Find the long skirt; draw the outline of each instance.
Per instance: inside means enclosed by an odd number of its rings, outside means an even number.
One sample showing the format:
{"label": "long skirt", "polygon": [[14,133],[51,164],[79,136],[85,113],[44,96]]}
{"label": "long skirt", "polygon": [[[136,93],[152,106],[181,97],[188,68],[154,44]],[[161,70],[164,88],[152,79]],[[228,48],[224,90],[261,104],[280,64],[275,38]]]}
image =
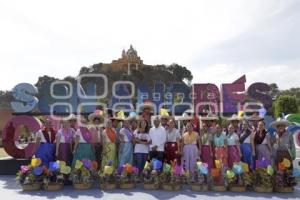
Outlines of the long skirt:
{"label": "long skirt", "polygon": [[144,168],[146,162],[148,158],[148,153],[134,153],[134,164],[137,168],[138,166],[139,172],[142,172]]}
{"label": "long skirt", "polygon": [[70,166],[72,162],[73,158],[73,156],[71,148],[71,144],[69,143],[60,143],[59,146],[58,151],[58,155],[57,160],[64,161],[65,161],[68,166]]}
{"label": "long skirt", "polygon": [[202,162],[207,163],[208,165],[208,166],[209,171],[212,167],[213,169],[213,157],[211,155],[210,146],[208,145],[202,145],[201,148],[201,154]]}
{"label": "long skirt", "polygon": [[224,146],[217,146],[214,148],[214,152],[215,158],[216,160],[220,160],[222,164],[222,167],[226,167],[224,168],[228,167],[228,157],[226,149]]}
{"label": "long skirt", "polygon": [[288,159],[291,163],[291,166],[287,169],[293,169],[293,162],[292,158],[290,154],[287,150],[277,150],[275,154],[275,158],[274,159],[276,168],[278,167],[278,163],[282,162],[284,158]]}
{"label": "long skirt", "polygon": [[42,162],[42,166],[48,166],[50,162],[56,161],[55,160],[55,144],[51,143],[41,143],[35,154],[35,157],[40,158]]}
{"label": "long skirt", "polygon": [[93,150],[92,144],[86,143],[79,143],[76,148],[75,151],[73,160],[72,165],[73,168],[75,165],[76,160],[84,160],[82,159],[93,160],[91,161],[95,160],[95,156]]}
{"label": "long skirt", "polygon": [[119,150],[119,165],[123,165],[127,163],[132,164],[133,162],[133,144],[130,142],[126,142],[122,144],[120,149]]}
{"label": "long skirt", "polygon": [[185,170],[189,170],[190,173],[193,174],[195,170],[197,159],[199,159],[198,149],[196,144],[185,144],[183,148],[183,155],[184,153],[182,160],[181,164],[182,164]]}
{"label": "long skirt", "polygon": [[118,166],[117,159],[117,153],[116,144],[114,143],[104,143],[103,147],[102,156],[101,169],[103,170],[105,166],[107,166],[111,160],[112,163],[112,165],[115,169],[116,166]]}
{"label": "long skirt", "polygon": [[262,158],[264,158],[268,160],[271,160],[271,154],[270,150],[267,145],[268,144],[257,144],[256,147],[256,159],[258,160],[262,160]]}
{"label": "long skirt", "polygon": [[240,157],[238,149],[236,145],[231,145],[229,146],[228,147],[228,167],[231,168],[233,167],[233,163],[236,162],[240,162]]}
{"label": "long skirt", "polygon": [[247,163],[250,169],[250,170],[254,170],[254,160],[252,154],[252,147],[250,143],[244,143],[240,145],[241,150],[242,154],[242,156],[241,160],[246,163]]}
{"label": "long skirt", "polygon": [[178,153],[178,147],[177,142],[167,142],[165,146],[165,159],[170,165],[171,161],[172,161],[176,160],[179,165],[180,163],[180,157]]}

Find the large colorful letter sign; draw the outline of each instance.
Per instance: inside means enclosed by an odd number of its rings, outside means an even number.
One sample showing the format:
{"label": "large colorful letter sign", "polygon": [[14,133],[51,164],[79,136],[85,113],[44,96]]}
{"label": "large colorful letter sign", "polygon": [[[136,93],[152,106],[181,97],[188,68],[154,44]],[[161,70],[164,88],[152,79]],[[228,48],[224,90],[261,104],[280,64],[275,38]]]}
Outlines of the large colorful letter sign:
{"label": "large colorful letter sign", "polygon": [[231,84],[222,84],[221,89],[222,93],[223,113],[235,113],[239,110],[238,106],[240,104],[238,103],[243,104],[246,98],[246,95],[244,94],[245,90],[245,85],[246,79],[245,75],[236,80]]}
{"label": "large colorful letter sign", "polygon": [[23,116],[16,116],[12,118],[7,122],[5,127],[4,127],[2,136],[3,140],[2,139],[3,146],[6,152],[11,156],[15,158],[30,158],[34,153],[33,151],[35,144],[34,142],[28,144],[25,148],[21,148],[17,146],[18,141],[17,141],[21,133],[17,131],[17,127],[22,125],[26,125],[28,128],[29,133],[36,133],[41,127],[41,122],[36,118],[35,117],[22,115]]}
{"label": "large colorful letter sign", "polygon": [[25,113],[30,111],[34,109],[38,103],[38,99],[34,96],[32,95],[38,94],[38,92],[37,88],[32,85],[28,83],[20,83],[13,88],[12,93],[12,94],[16,101],[11,102],[11,106],[14,111],[20,113]]}

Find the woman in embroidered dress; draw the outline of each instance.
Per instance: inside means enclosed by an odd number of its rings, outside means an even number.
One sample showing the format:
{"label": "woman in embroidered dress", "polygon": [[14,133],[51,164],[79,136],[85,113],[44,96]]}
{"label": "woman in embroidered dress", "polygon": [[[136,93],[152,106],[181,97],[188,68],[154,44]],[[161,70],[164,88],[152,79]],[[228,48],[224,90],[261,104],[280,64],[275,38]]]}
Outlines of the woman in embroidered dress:
{"label": "woman in embroidered dress", "polygon": [[119,157],[119,165],[123,165],[127,163],[132,164],[133,162],[133,146],[132,142],[133,138],[133,134],[130,128],[130,123],[128,119],[125,119],[123,122],[123,127],[120,131],[120,138]]}
{"label": "woman in embroidered dress", "polygon": [[252,143],[253,155],[254,156],[256,157],[256,160],[262,160],[262,158],[264,158],[270,161],[271,159],[271,147],[270,136],[265,128],[265,125],[263,121],[260,121],[259,120],[257,129],[254,131],[253,138],[251,142]]}
{"label": "woman in embroidered dress", "polygon": [[[198,133],[193,130],[194,128],[191,122],[187,122],[186,127],[187,133],[186,131],[183,135],[183,145],[182,149],[183,155],[181,164],[183,165],[184,169],[189,171],[192,175],[194,172],[195,166],[198,159],[199,159],[199,155],[201,155],[201,148],[199,140],[199,136]],[[197,144],[198,142],[198,146],[197,148]]]}
{"label": "woman in embroidered dress", "polygon": [[72,152],[72,142],[74,134],[74,132],[70,125],[68,121],[62,120],[61,123],[61,127],[58,131],[56,135],[56,156],[57,160],[65,161],[68,166],[70,166],[72,162],[73,157]]}
{"label": "woman in embroidered dress", "polygon": [[208,167],[209,171],[212,167],[213,169],[213,157],[212,140],[212,133],[211,135],[208,131],[208,128],[206,123],[203,123],[203,127],[200,134],[202,136],[200,136],[201,154],[201,158],[202,162],[207,163],[208,165]]}
{"label": "woman in embroidered dress", "polygon": [[242,156],[241,160],[245,163],[247,163],[251,171],[252,170],[254,169],[254,160],[252,155],[254,150],[252,149],[251,140],[253,140],[253,136],[251,128],[250,130],[249,122],[245,120],[242,123],[242,128],[239,141],[242,154]]}
{"label": "woman in embroidered dress", "polygon": [[37,149],[35,153],[35,157],[40,158],[43,166],[48,166],[50,162],[56,161],[55,160],[55,141],[56,133],[53,128],[50,120],[46,120],[44,123],[44,127],[36,133],[36,145]]}
{"label": "woman in embroidered dress", "polygon": [[222,127],[220,125],[216,125],[216,133],[215,133],[213,138],[214,150],[214,156],[215,160],[220,160],[222,164],[222,167],[227,168],[228,166],[228,153],[227,140],[226,133],[222,131]]}
{"label": "woman in embroidered dress", "polygon": [[112,121],[109,119],[106,124],[106,128],[105,129],[102,133],[102,140],[103,144],[102,159],[101,168],[103,171],[104,167],[104,166],[108,165],[111,160],[112,162],[112,166],[114,167],[118,165],[117,160],[117,155],[116,140],[116,136],[117,138],[116,132],[112,125]]}
{"label": "woman in embroidered dress", "polygon": [[227,141],[228,149],[228,167],[231,168],[233,167],[233,163],[236,162],[240,162],[240,159],[242,155],[241,153],[239,141],[239,138],[236,132],[235,133],[235,128],[231,123],[228,127]]}
{"label": "woman in embroidered dress", "polygon": [[180,157],[179,155],[181,154],[180,149],[181,151],[180,142],[180,134],[178,129],[176,128],[175,127],[175,121],[174,119],[170,119],[168,122],[168,127],[166,136],[165,153],[165,159],[170,165],[171,161],[172,161],[176,160],[179,165],[180,163]]}
{"label": "woman in embroidered dress", "polygon": [[86,123],[87,121],[83,116],[81,119],[81,123],[75,134],[75,142],[73,154],[74,154],[72,165],[74,168],[76,160],[81,160],[85,159],[93,161],[95,158],[94,150],[92,145],[90,142],[92,138],[92,137],[91,133],[87,127]]}

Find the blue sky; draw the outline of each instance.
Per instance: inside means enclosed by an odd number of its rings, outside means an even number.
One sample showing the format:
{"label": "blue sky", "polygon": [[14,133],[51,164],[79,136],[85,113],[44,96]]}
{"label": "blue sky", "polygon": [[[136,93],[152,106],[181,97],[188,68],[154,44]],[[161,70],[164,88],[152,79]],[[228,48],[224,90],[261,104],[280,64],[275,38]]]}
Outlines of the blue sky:
{"label": "blue sky", "polygon": [[0,0],[0,64],[1,68],[0,89],[9,90],[18,83],[23,82],[35,83],[39,77],[45,74],[60,78],[70,75],[77,75],[81,67],[101,62],[108,63],[120,57],[123,48],[127,49],[131,43],[146,64],[169,64],[176,62],[189,68],[194,76],[193,83],[230,83],[245,73],[247,78],[247,85],[258,81],[270,83],[276,82],[282,90],[292,87],[300,87],[300,36],[300,0],[253,0],[249,1],[237,0],[218,1],[214,0],[180,1],[108,1],[30,1]]}

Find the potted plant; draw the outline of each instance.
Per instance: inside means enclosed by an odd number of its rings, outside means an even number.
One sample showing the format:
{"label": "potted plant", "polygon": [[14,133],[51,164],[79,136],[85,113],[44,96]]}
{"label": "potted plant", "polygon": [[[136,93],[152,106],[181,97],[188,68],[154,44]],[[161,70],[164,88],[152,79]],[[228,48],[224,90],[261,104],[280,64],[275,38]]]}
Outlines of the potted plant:
{"label": "potted plant", "polygon": [[243,169],[241,165],[242,164],[238,164],[236,162],[233,166],[232,170],[226,170],[226,179],[229,190],[233,192],[245,192],[246,190],[246,188],[243,177]]}
{"label": "potted plant", "polygon": [[109,161],[108,165],[104,167],[103,171],[100,170],[98,174],[99,174],[100,180],[100,188],[103,189],[107,190],[108,189],[115,189],[116,187],[116,182],[117,172],[114,172],[114,169],[112,165],[112,161]]}
{"label": "potted plant", "polygon": [[255,180],[254,191],[259,192],[269,193],[273,191],[273,177],[274,171],[271,165],[270,165],[266,168],[257,168],[255,172]]}
{"label": "potted plant", "polygon": [[[159,178],[159,169],[154,169],[152,163],[151,165],[150,161],[146,161],[144,168],[142,173],[144,182],[143,185],[144,189],[152,190],[155,189],[159,189],[160,185]],[[171,170],[171,166],[170,165],[165,163],[163,167],[164,167],[163,171],[167,170]]]}
{"label": "potted plant", "polygon": [[67,180],[68,176],[69,175],[71,171],[71,167],[65,165],[67,164],[63,161],[57,161],[55,162],[50,162],[49,164],[49,168],[45,168],[45,175],[43,181],[43,188],[48,191],[54,191],[62,189],[64,185],[65,180]]}
{"label": "potted plant", "polygon": [[81,190],[84,189],[88,189],[92,187],[93,185],[94,178],[96,169],[94,166],[92,161],[88,160],[84,160],[80,161],[81,160],[76,160],[74,169],[72,170],[71,174],[71,178],[73,185],[74,188],[77,189]]}
{"label": "potted plant", "polygon": [[23,191],[29,191],[40,190],[42,186],[43,180],[45,174],[44,171],[44,167],[41,166],[41,160],[38,158],[34,158],[31,160],[31,164],[27,165],[23,165],[21,166],[19,171],[18,171],[16,179],[18,184],[22,186]]}
{"label": "potted plant", "polygon": [[207,163],[203,163],[199,161],[198,161],[195,167],[195,169],[194,173],[190,175],[190,181],[189,181],[191,185],[191,190],[196,191],[207,191],[208,189],[208,167]]}
{"label": "potted plant", "polygon": [[127,163],[127,164],[118,167],[117,174],[119,186],[122,189],[129,189],[134,188],[137,181],[138,173],[138,169],[130,164]]}
{"label": "potted plant", "polygon": [[211,189],[214,191],[219,192],[223,192],[227,190],[225,183],[225,179],[224,177],[222,164],[220,160],[215,160],[215,164],[216,168],[212,168],[210,173],[211,177],[211,181],[210,179],[211,185]]}
{"label": "potted plant", "polygon": [[297,183],[293,174],[293,172],[290,168],[291,164],[290,160],[286,159],[282,159],[284,160],[280,163],[278,163],[278,169],[275,174],[275,184],[274,191],[279,192],[285,192],[283,193],[293,192],[294,188],[294,187]]}
{"label": "potted plant", "polygon": [[181,186],[181,180],[183,173],[184,175],[184,171],[182,167],[183,166],[177,165],[177,164],[175,161],[173,164],[172,162],[172,167],[171,171],[163,171],[160,176],[162,187],[165,190],[172,191],[176,191],[180,190]]}

